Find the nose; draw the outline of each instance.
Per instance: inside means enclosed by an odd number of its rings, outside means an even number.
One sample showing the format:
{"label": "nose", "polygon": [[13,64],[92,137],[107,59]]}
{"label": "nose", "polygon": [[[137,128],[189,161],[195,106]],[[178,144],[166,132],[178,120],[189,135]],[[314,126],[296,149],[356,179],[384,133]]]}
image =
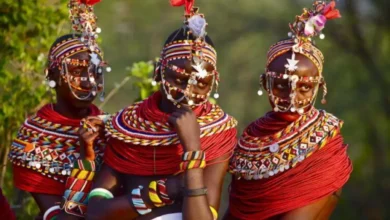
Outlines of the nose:
{"label": "nose", "polygon": [[83,71],[80,78],[80,87],[85,90],[91,90],[94,86],[96,84],[95,80],[96,80],[94,76],[87,71]]}

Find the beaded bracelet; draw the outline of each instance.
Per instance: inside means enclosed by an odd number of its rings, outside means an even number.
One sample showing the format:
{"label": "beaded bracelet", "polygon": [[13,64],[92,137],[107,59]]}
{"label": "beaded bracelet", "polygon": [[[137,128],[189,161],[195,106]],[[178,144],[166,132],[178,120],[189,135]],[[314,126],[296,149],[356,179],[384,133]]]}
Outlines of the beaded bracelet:
{"label": "beaded bracelet", "polygon": [[84,170],[92,172],[96,172],[96,165],[95,161],[93,161],[85,159],[79,159],[73,162],[73,168],[76,169]]}
{"label": "beaded bracelet", "polygon": [[182,156],[182,161],[200,160],[205,160],[205,152],[200,150],[201,151],[189,151],[185,152]]}
{"label": "beaded bracelet", "polygon": [[214,220],[217,220],[218,218],[218,212],[213,208],[215,207],[209,206],[210,209],[212,213],[213,217]]}
{"label": "beaded bracelet", "polygon": [[150,213],[152,210],[146,206],[146,205],[141,196],[141,191],[143,188],[143,186],[139,186],[138,188],[133,189],[131,195],[132,193],[132,201],[133,205],[136,210],[140,215],[144,215]]}
{"label": "beaded bracelet", "polygon": [[69,201],[73,201],[77,203],[81,203],[82,204],[87,205],[87,199],[88,193],[81,192],[77,191],[72,191],[74,190],[67,189],[64,194],[64,198]]}
{"label": "beaded bracelet", "polygon": [[87,205],[83,203],[79,203],[74,201],[68,200],[66,200],[65,197],[61,206],[61,209],[65,211],[68,214],[84,218],[87,210]]}
{"label": "beaded bracelet", "polygon": [[91,190],[93,183],[92,185],[92,181],[85,180],[79,179],[72,177],[68,177],[65,186],[65,188],[70,190],[82,192],[88,192]]}
{"label": "beaded bracelet", "polygon": [[75,168],[73,168],[70,176],[78,179],[92,181],[95,174],[95,172],[88,171],[86,170],[82,170]]}
{"label": "beaded bracelet", "polygon": [[57,215],[59,215],[61,211],[60,207],[61,206],[58,205],[54,206],[50,208],[44,213],[43,220],[53,220],[57,218]]}
{"label": "beaded bracelet", "polygon": [[204,160],[191,160],[187,161],[184,161],[180,163],[180,170],[187,170],[200,168],[201,169],[206,167],[206,161]]}
{"label": "beaded bracelet", "polygon": [[151,181],[149,185],[149,197],[150,199],[153,203],[155,207],[160,207],[165,206],[165,204],[160,198],[157,191],[157,182],[155,181]]}
{"label": "beaded bracelet", "polygon": [[167,179],[162,179],[157,181],[157,186],[159,198],[163,201],[164,204],[169,205],[173,204],[174,202],[174,200],[171,200],[168,195],[166,187],[166,183]]}
{"label": "beaded bracelet", "polygon": [[184,196],[191,197],[195,197],[200,196],[207,195],[207,188],[201,188],[199,189],[184,189],[183,192]]}
{"label": "beaded bracelet", "polygon": [[90,192],[88,196],[88,200],[94,197],[102,197],[106,199],[110,199],[114,198],[113,194],[109,191],[107,189],[101,188],[98,188],[94,189]]}

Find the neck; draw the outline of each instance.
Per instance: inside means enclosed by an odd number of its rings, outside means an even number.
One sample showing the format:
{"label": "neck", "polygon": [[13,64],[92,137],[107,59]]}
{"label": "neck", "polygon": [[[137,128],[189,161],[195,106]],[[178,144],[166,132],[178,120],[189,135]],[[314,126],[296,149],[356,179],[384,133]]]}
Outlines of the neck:
{"label": "neck", "polygon": [[[290,122],[297,120],[301,115],[296,112],[292,112],[288,111],[289,112],[274,112],[274,115],[278,118],[288,121],[292,121]],[[305,114],[309,112],[311,110],[312,106],[311,105],[307,107],[304,110]]]}
{"label": "neck", "polygon": [[60,98],[57,95],[57,101],[54,105],[53,103],[53,110],[62,115],[68,118],[77,119],[81,119],[87,117],[90,113],[89,106],[87,107],[77,107],[70,105],[68,101],[65,100]]}
{"label": "neck", "polygon": [[162,97],[160,102],[159,104],[159,108],[162,112],[166,113],[170,113],[174,112],[177,107],[170,101],[166,98],[164,93],[163,92],[163,97]]}

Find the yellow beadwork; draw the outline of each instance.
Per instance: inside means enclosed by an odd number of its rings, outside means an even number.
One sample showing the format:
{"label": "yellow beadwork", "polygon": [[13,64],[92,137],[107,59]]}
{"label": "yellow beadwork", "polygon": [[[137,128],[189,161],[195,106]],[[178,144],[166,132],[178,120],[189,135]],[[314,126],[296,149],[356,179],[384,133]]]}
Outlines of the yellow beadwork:
{"label": "yellow beadwork", "polygon": [[213,216],[213,219],[216,220],[218,219],[218,213],[215,209],[214,207],[210,206],[209,206]]}
{"label": "yellow beadwork", "polygon": [[151,181],[149,185],[149,197],[150,199],[156,207],[160,207],[165,206],[165,205],[160,198],[157,193],[157,182],[155,181]]}

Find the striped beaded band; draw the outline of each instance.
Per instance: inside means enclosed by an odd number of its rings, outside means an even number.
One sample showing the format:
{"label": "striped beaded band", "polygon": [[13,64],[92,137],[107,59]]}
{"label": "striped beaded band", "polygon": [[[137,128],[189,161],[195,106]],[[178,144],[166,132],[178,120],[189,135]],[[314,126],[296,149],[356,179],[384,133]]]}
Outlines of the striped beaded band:
{"label": "striped beaded band", "polygon": [[102,197],[106,199],[110,199],[114,198],[113,194],[109,191],[107,189],[101,188],[97,188],[95,189],[94,189],[90,192],[88,196],[88,200],[89,200],[94,197]]}
{"label": "striped beaded band", "polygon": [[88,160],[84,159],[79,159],[74,162],[74,168],[78,169],[83,170],[94,172],[96,171],[96,166],[95,161]]}
{"label": "striped beaded band", "polygon": [[199,160],[205,160],[205,152],[203,151],[187,151],[189,152],[185,152],[182,157],[182,161]]}
{"label": "striped beaded band", "polygon": [[54,206],[50,208],[44,213],[43,220],[52,220],[56,219],[58,214],[60,214],[61,210],[59,205],[55,205],[57,206]]}
{"label": "striped beaded band", "polygon": [[144,215],[150,213],[152,210],[146,206],[146,205],[141,196],[141,189],[143,189],[142,185],[137,188],[133,189],[131,195],[132,193],[132,202],[136,210],[140,215]]}
{"label": "striped beaded band", "polygon": [[151,181],[149,185],[149,197],[152,202],[153,202],[154,206],[159,207],[161,207],[166,206],[160,198],[157,191],[157,182],[155,181]]}
{"label": "striped beaded band", "polygon": [[91,48],[88,48],[86,44],[81,42],[79,38],[75,37],[74,38],[70,38],[62,41],[55,46],[54,46],[50,52],[49,61],[49,68],[60,65],[64,59],[73,55],[79,53],[86,51],[90,51],[99,54],[99,56],[103,58],[103,55],[100,49],[96,46],[91,49]]}
{"label": "striped beaded band", "polygon": [[206,167],[206,161],[204,160],[191,160],[189,161],[184,161],[180,163],[180,170],[185,171],[183,170],[198,169],[202,169]]}
{"label": "striped beaded band", "polygon": [[83,170],[73,168],[71,173],[71,177],[74,177],[78,179],[92,181],[95,174],[95,172],[94,172]]}
{"label": "striped beaded band", "polygon": [[[194,41],[190,40],[178,40],[165,45],[162,52],[162,57],[165,61],[169,61],[177,59],[187,59],[191,58]],[[203,59],[211,64],[215,67],[216,66],[217,58],[217,53],[214,48],[210,45],[206,43],[204,43],[203,47],[199,48],[200,50],[203,54]]]}
{"label": "striped beaded band", "polygon": [[[322,75],[324,59],[324,57],[321,51],[314,46],[313,46],[311,42],[305,42],[299,45],[300,50],[297,52],[305,56],[311,60],[316,66],[318,70],[320,75]],[[280,41],[275,44],[271,46],[267,54],[267,68],[271,62],[277,57],[282,55],[288,52],[293,50],[293,49],[296,44],[293,39],[290,39],[286,40]]]}
{"label": "striped beaded band", "polygon": [[68,177],[67,181],[66,182],[65,187],[66,189],[70,189],[74,191],[84,192],[88,192],[91,190],[92,186],[92,182],[87,180],[78,179],[73,177]]}
{"label": "striped beaded band", "polygon": [[69,201],[73,201],[77,203],[81,203],[82,204],[87,205],[88,199],[88,193],[76,191],[70,189],[66,189],[64,194],[64,198]]}
{"label": "striped beaded band", "polygon": [[166,187],[166,180],[168,179],[162,179],[157,181],[157,186],[159,198],[161,198],[161,199],[166,205],[170,205],[174,203],[174,201],[169,198]]}

